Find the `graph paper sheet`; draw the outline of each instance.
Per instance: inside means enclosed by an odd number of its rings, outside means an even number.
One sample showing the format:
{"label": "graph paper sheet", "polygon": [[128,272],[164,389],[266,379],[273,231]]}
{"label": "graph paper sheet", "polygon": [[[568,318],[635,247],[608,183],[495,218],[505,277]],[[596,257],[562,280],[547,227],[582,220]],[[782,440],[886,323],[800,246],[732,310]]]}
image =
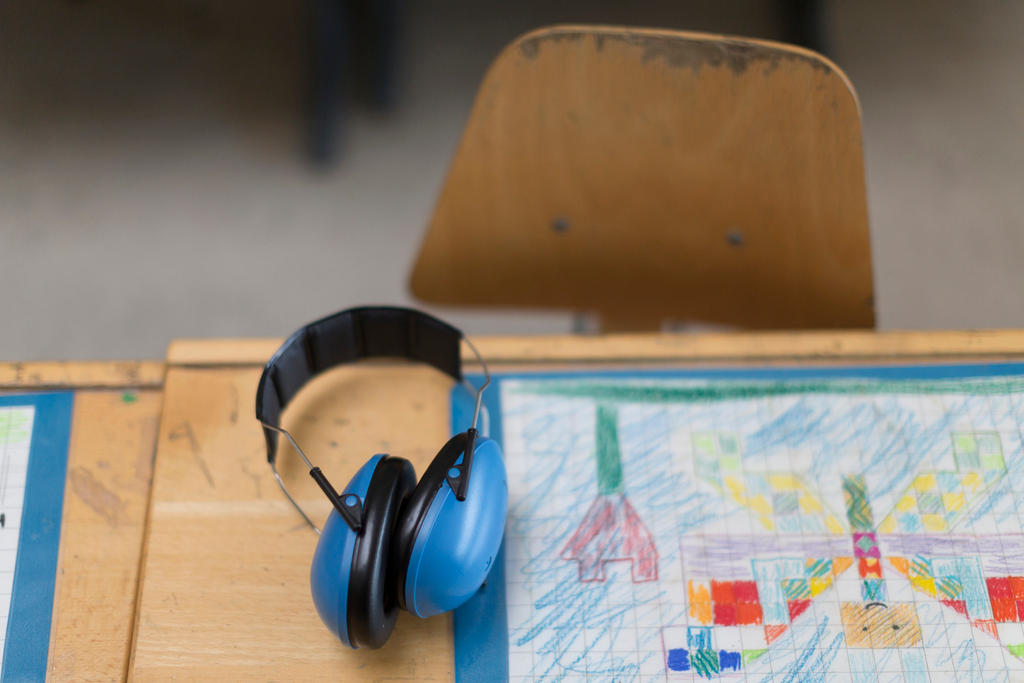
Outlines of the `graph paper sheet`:
{"label": "graph paper sheet", "polygon": [[41,680],[45,677],[62,506],[72,399],[71,394],[38,394],[29,396],[0,396],[0,627],[0,650],[3,654],[2,680]]}
{"label": "graph paper sheet", "polygon": [[505,663],[510,680],[674,680],[722,678],[752,680],[1016,680],[1024,677],[1024,379],[1020,365],[820,371],[752,371],[697,375],[503,377],[488,403],[492,433],[503,445],[509,477],[510,509],[500,568],[476,601],[455,614],[457,676],[466,679]]}
{"label": "graph paper sheet", "polygon": [[14,579],[21,522],[33,421],[35,411],[33,406],[0,407],[0,626],[3,632],[1,643],[6,646],[6,637]]}

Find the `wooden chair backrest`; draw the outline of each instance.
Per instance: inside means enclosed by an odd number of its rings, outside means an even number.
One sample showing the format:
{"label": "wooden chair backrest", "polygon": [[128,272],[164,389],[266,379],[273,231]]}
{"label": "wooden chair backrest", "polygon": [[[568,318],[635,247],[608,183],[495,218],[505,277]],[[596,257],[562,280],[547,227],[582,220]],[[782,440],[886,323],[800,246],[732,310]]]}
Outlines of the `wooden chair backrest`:
{"label": "wooden chair backrest", "polygon": [[650,329],[665,319],[711,322],[757,328],[853,328],[874,326],[872,271],[858,101],[848,80],[831,62],[805,49],[762,41],[674,31],[565,25],[539,30],[517,39],[498,56],[483,80],[413,271],[410,287],[417,298],[437,304],[561,308],[599,312],[608,329]]}

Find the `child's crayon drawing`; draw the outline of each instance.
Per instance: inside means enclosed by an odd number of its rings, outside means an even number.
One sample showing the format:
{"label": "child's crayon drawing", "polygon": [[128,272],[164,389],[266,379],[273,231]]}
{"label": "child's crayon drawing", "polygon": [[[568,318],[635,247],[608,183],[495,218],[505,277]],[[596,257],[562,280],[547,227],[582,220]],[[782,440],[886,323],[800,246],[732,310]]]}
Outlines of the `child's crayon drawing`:
{"label": "child's crayon drawing", "polygon": [[1018,378],[938,380],[792,380],[756,382],[562,378],[501,380],[501,431],[509,473],[510,509],[504,550],[511,680],[640,680],[741,678],[751,680],[1006,680],[1024,676],[1024,382]]}

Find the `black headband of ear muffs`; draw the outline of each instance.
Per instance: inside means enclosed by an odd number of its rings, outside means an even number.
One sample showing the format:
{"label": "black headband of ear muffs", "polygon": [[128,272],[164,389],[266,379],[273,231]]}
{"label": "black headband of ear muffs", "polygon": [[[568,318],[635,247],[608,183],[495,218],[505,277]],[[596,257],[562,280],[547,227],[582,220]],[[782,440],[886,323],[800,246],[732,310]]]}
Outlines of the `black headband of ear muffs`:
{"label": "black headband of ear muffs", "polygon": [[277,431],[271,427],[279,427],[282,411],[303,386],[317,374],[342,364],[373,357],[399,357],[426,363],[447,374],[457,381],[462,379],[460,344],[463,335],[458,329],[423,312],[395,307],[362,307],[345,310],[304,326],[290,337],[267,363],[259,382],[256,399],[256,417],[263,424],[268,462],[275,463],[278,440]]}
{"label": "black headband of ear muffs", "polygon": [[[279,432],[286,434],[310,468],[310,474],[349,526],[357,532],[362,528],[362,502],[357,496],[347,495],[344,501],[319,468],[312,465],[287,431],[280,427],[281,412],[307,382],[320,373],[342,364],[373,357],[399,357],[426,363],[449,375],[457,382],[462,381],[461,341],[465,337],[459,330],[423,312],[398,307],[363,307],[345,310],[307,325],[294,333],[268,361],[259,382],[256,399],[256,416],[262,425],[266,442],[267,458],[284,493],[314,529],[318,529],[288,492],[277,472],[275,464]],[[459,500],[464,500],[470,478],[476,419],[474,412],[474,422],[468,433],[466,455],[461,464],[452,467],[457,473],[448,477]],[[477,395],[477,409],[479,405],[481,388]]]}

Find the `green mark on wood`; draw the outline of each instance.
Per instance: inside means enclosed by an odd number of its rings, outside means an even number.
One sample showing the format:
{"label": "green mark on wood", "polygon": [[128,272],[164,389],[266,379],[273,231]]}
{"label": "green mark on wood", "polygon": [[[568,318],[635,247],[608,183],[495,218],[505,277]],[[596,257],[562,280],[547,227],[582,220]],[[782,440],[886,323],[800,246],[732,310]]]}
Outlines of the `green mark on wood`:
{"label": "green mark on wood", "polygon": [[622,492],[622,475],[621,456],[617,431],[617,412],[614,407],[602,404],[598,404],[597,409],[597,417],[595,441],[598,489],[600,494],[604,495]]}
{"label": "green mark on wood", "polygon": [[867,499],[866,484],[862,476],[843,476],[842,483],[846,505],[847,518],[853,531],[871,532],[873,528],[873,516]]}
{"label": "green mark on wood", "polygon": [[130,404],[136,402],[138,398],[136,393],[132,392],[123,392],[121,398],[122,402]]}

